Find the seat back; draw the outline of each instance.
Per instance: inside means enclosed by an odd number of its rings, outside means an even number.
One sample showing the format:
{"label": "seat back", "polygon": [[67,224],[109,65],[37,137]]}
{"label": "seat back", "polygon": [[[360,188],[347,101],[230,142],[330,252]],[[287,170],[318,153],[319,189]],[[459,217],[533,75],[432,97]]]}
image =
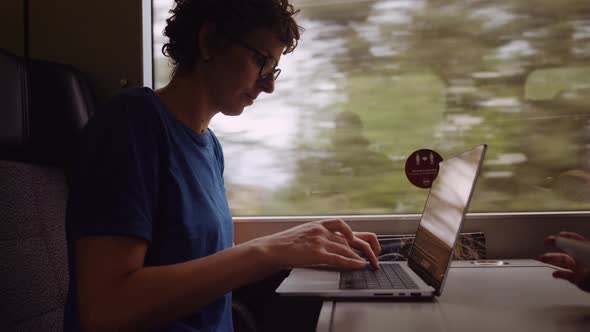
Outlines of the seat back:
{"label": "seat back", "polygon": [[2,260],[0,267],[0,325],[10,331],[61,331],[63,327],[63,314],[68,288],[67,256],[65,234],[65,213],[67,198],[67,188],[65,170],[69,167],[75,147],[76,137],[94,111],[93,100],[81,74],[72,67],[43,61],[28,61],[0,50],[0,156],[0,256]]}

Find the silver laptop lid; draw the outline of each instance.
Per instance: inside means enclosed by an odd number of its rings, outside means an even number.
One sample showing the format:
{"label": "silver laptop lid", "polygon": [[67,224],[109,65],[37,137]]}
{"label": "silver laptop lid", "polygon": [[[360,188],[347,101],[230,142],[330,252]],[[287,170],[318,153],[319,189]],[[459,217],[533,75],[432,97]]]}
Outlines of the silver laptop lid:
{"label": "silver laptop lid", "polygon": [[484,144],[464,153],[439,163],[439,173],[431,187],[408,259],[408,264],[423,280],[434,288],[437,295],[441,293],[465,214],[468,208],[476,181],[488,146]]}

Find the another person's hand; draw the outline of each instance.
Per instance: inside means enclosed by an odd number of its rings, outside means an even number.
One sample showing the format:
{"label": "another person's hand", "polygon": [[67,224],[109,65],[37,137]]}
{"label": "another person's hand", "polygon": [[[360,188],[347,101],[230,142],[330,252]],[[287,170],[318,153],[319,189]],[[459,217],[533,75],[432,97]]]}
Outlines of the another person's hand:
{"label": "another person's hand", "polygon": [[357,269],[366,267],[366,262],[354,249],[358,250],[364,254],[374,268],[378,268],[378,261],[377,256],[381,250],[375,233],[353,232],[345,222],[339,219],[327,219],[306,223],[276,234],[251,241],[250,245],[255,245],[262,249],[266,257],[270,259],[271,264],[277,268],[289,268],[324,264],[343,269]]}
{"label": "another person's hand", "polygon": [[[587,292],[590,292],[590,266],[583,266],[572,257],[564,253],[558,252],[543,253],[539,258],[540,261],[563,268],[564,270],[555,271],[552,275],[556,278],[567,280],[578,286],[581,289]],[[588,241],[585,237],[579,234],[571,232],[561,232],[558,234],[549,236],[545,238],[544,242],[547,247],[556,248],[556,244],[555,241],[557,236],[569,238],[581,241]]]}

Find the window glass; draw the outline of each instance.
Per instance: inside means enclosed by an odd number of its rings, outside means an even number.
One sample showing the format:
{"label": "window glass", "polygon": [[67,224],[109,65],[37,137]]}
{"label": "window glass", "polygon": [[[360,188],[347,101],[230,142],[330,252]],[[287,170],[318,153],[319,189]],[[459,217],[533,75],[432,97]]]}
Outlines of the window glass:
{"label": "window glass", "polygon": [[[282,58],[280,64],[282,71],[272,95],[263,95],[239,117],[216,116],[210,125],[223,143],[226,163],[225,179],[232,212],[238,216],[265,215],[392,214],[420,213],[428,191],[413,186],[404,175],[405,160],[413,151],[424,148],[434,149],[446,159],[482,143],[489,145],[486,161],[469,211],[481,212],[589,210],[590,204],[590,0],[455,0],[439,1],[417,0],[380,0],[368,1],[300,0],[291,2],[301,10],[297,22],[306,29],[295,52]],[[155,88],[163,86],[169,78],[170,67],[161,52],[164,25],[172,0],[153,0]]]}

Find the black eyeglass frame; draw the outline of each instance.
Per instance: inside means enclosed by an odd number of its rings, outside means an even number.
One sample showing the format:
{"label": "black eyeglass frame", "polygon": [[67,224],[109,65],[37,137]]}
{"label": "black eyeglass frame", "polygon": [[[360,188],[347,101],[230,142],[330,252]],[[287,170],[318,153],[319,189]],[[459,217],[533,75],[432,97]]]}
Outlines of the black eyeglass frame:
{"label": "black eyeglass frame", "polygon": [[[264,54],[256,49],[245,42],[241,40],[231,38],[231,41],[248,50],[252,52],[259,57],[264,60],[265,63],[259,64],[260,68],[258,80],[264,80],[268,78],[271,74],[275,81],[279,76],[281,72],[281,68],[277,68],[278,64],[278,60],[272,56]],[[263,71],[266,66],[267,62],[272,60],[275,63],[272,70],[268,73],[263,75]]]}

